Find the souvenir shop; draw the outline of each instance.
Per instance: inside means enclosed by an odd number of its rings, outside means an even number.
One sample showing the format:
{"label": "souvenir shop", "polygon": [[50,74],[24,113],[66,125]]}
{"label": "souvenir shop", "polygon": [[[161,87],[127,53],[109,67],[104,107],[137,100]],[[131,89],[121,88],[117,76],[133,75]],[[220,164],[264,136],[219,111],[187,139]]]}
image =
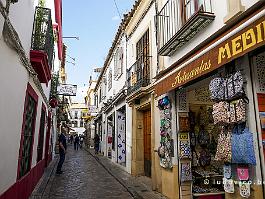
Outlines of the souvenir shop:
{"label": "souvenir shop", "polygon": [[[227,57],[227,52],[223,54],[224,46],[228,47],[234,44],[231,40],[239,35],[247,34],[250,30],[259,37],[259,30],[253,30],[265,21],[264,16],[249,26],[239,32],[231,38],[229,38],[186,66],[159,82],[156,86],[156,95],[163,95],[158,101],[158,107],[160,111],[160,145],[158,152],[161,167],[168,169],[172,168],[172,158],[177,159],[178,170],[179,194],[180,198],[218,199],[227,198],[263,198],[264,155],[262,149],[264,126],[264,113],[265,75],[265,50],[263,44],[254,44],[248,49],[234,56]],[[175,113],[177,139],[172,142],[173,131],[172,126],[172,113]]]}

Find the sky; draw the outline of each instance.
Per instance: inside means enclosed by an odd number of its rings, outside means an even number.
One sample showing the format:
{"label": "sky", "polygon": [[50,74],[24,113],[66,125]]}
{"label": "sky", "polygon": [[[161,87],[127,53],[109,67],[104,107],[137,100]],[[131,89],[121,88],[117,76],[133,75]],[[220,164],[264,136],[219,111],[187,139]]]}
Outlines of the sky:
{"label": "sky", "polygon": [[[63,0],[63,37],[70,37],[74,36],[79,37],[79,40],[73,39],[64,39],[64,43],[67,45],[66,61],[75,63],[75,65],[66,62],[67,82],[69,84],[74,84],[78,86],[78,91],[77,96],[73,98],[73,101],[84,102],[84,98],[88,84],[90,75],[97,76],[93,72],[93,68],[102,67],[106,58],[121,20],[119,16],[118,9],[122,17],[132,8],[134,1],[135,0],[74,0]],[[115,1],[117,2],[118,11],[115,5]],[[69,57],[75,58],[77,60],[74,61]]]}

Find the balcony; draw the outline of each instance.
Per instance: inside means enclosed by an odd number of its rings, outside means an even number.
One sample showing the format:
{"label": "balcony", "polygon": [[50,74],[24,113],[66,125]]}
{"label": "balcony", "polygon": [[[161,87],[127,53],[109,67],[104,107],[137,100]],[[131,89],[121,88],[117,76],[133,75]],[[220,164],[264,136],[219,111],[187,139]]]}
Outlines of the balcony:
{"label": "balcony", "polygon": [[45,83],[47,84],[51,78],[51,70],[53,62],[54,44],[53,32],[51,14],[51,10],[47,8],[37,7],[36,6],[33,28],[31,47],[30,55],[31,63],[38,75],[38,77],[41,83]]}
{"label": "balcony", "polygon": [[150,71],[151,57],[149,56],[143,56],[145,57],[140,57],[127,71],[127,88],[128,86],[127,94],[129,95],[139,90],[140,88],[148,86],[150,83]]}
{"label": "balcony", "polygon": [[212,11],[212,5],[211,0],[168,0],[167,2],[161,10],[157,15],[158,35],[159,55],[166,56],[171,56],[174,52],[180,48],[195,36],[197,33],[205,28],[214,20],[215,16]]}

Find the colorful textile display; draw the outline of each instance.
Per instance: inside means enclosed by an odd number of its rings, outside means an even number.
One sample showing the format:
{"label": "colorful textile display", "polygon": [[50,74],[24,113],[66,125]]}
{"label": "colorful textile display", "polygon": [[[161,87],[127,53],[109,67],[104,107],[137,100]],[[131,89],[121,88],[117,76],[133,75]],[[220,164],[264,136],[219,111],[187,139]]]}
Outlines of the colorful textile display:
{"label": "colorful textile display", "polygon": [[160,146],[158,149],[158,154],[160,158],[160,163],[161,167],[168,169],[172,168],[172,149],[173,147],[171,141],[172,132],[171,127],[171,110],[170,101],[168,96],[166,96],[164,97],[158,101],[158,107],[160,111],[160,134],[161,138],[160,141]]}

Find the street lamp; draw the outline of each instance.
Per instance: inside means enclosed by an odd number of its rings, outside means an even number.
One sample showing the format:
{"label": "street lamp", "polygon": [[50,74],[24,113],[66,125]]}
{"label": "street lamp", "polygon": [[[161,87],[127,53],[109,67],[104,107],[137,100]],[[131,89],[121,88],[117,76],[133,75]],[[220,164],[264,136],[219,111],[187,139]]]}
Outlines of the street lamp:
{"label": "street lamp", "polygon": [[74,39],[79,40],[79,37],[75,36],[65,36],[67,37],[63,37],[61,38],[68,39]]}

